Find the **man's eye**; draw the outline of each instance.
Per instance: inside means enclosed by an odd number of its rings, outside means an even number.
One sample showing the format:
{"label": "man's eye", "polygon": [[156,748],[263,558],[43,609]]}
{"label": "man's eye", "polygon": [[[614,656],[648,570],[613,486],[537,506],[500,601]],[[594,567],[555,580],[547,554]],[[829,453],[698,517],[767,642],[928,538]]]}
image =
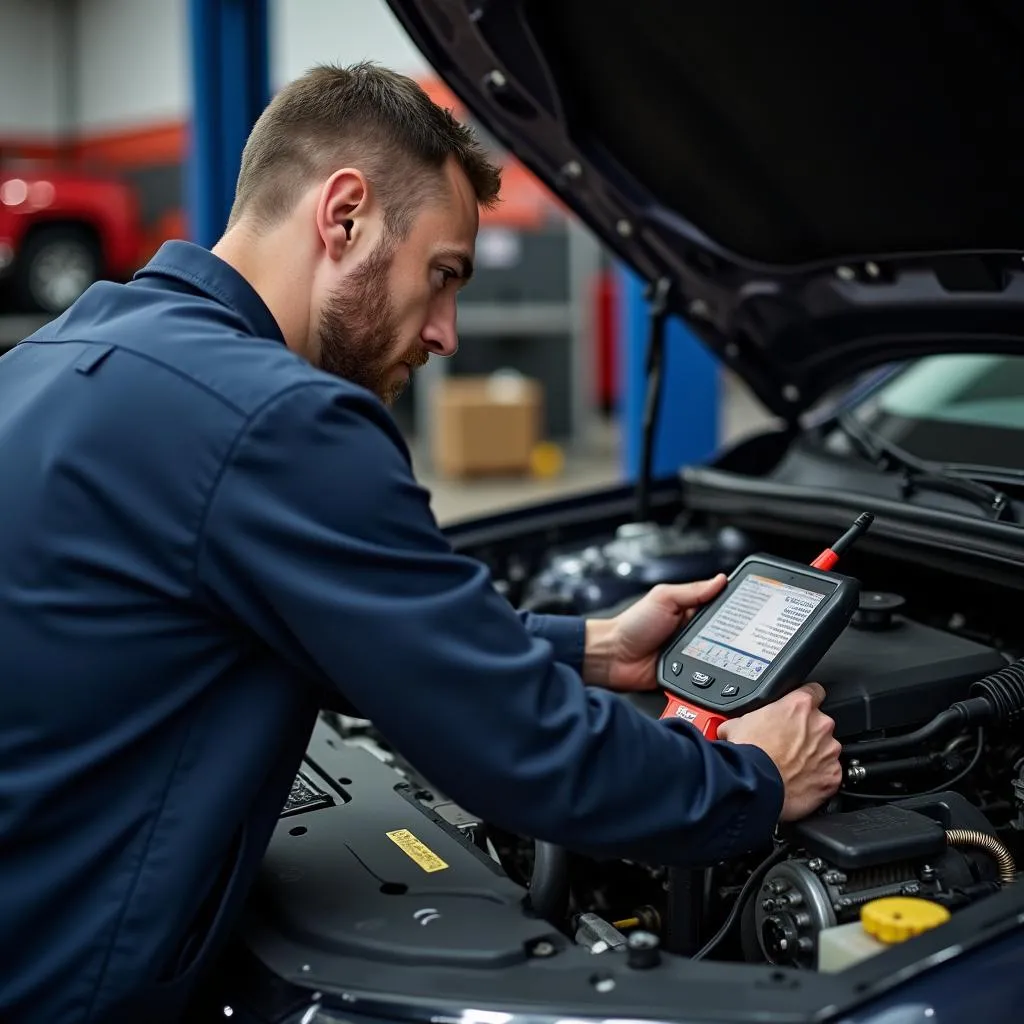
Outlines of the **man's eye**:
{"label": "man's eye", "polygon": [[440,267],[437,272],[439,276],[439,286],[443,288],[451,281],[458,278],[458,273],[450,268],[444,267]]}

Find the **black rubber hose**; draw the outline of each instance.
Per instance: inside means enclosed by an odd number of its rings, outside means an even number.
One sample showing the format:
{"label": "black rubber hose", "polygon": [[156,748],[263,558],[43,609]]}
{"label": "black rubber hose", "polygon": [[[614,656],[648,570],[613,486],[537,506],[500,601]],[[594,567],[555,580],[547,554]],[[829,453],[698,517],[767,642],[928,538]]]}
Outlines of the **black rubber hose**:
{"label": "black rubber hose", "polygon": [[754,870],[745,882],[724,922],[715,934],[691,959],[698,960],[705,958],[718,947],[734,926],[742,913],[744,907],[770,868],[788,856],[789,850],[788,844],[782,844],[766,857]]}
{"label": "black rubber hose", "polygon": [[971,692],[975,699],[983,698],[989,701],[993,709],[995,720],[1001,723],[1009,724],[1018,720],[1024,713],[1024,659],[1021,659],[973,684]]}
{"label": "black rubber hose", "polygon": [[978,697],[958,702],[938,715],[925,725],[911,733],[877,739],[856,742],[845,745],[844,752],[848,757],[860,757],[879,754],[888,754],[917,747],[923,743],[943,738],[973,723],[991,718],[993,705],[986,697]]}
{"label": "black rubber hose", "polygon": [[942,753],[936,752],[931,754],[921,755],[914,755],[903,758],[875,762],[847,771],[851,781],[872,781],[924,771],[932,768],[943,759]]}
{"label": "black rubber hose", "polygon": [[565,849],[553,844],[537,840],[534,844],[535,856],[528,897],[531,909],[540,917],[554,924],[562,920],[567,913],[569,892],[569,873],[568,854]]}
{"label": "black rubber hose", "polygon": [[1024,658],[1013,663],[972,684],[970,698],[956,703],[916,731],[902,735],[846,744],[845,753],[849,758],[891,753],[916,747],[922,743],[945,737],[970,725],[985,724],[993,721],[1005,724],[1013,723],[1024,715]]}

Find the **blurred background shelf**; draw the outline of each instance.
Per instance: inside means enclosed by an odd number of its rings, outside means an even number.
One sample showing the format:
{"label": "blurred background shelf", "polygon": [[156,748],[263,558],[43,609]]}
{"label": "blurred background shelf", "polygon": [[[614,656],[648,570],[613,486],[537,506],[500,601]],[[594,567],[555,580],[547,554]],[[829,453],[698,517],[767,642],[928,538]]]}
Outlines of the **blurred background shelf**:
{"label": "blurred background shelf", "polygon": [[424,453],[431,451],[433,395],[449,376],[480,376],[511,369],[538,382],[543,393],[542,436],[581,453],[587,450],[597,413],[596,373],[596,320],[595,297],[605,258],[592,235],[568,217],[539,228],[521,231],[510,227],[483,227],[477,245],[477,268],[472,282],[460,297],[458,320],[460,343],[458,352],[449,359],[432,359],[416,374],[413,385],[396,408],[396,415]]}

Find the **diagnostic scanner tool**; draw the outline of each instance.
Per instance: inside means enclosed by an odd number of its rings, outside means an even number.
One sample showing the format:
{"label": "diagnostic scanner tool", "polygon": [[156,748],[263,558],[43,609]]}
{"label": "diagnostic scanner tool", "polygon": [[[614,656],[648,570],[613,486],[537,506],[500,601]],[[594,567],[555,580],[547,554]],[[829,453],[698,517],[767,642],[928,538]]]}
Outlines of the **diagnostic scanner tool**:
{"label": "diagnostic scanner tool", "polygon": [[844,550],[869,528],[874,515],[864,512],[836,544],[822,552],[810,566],[766,555],[749,556],[739,565],[718,597],[703,608],[667,647],[659,660],[658,678],[669,699],[661,719],[680,717],[691,723],[710,739],[716,739],[719,726],[726,720],[771,703],[801,685],[847,625],[858,607],[860,587],[858,580],[831,571]]}

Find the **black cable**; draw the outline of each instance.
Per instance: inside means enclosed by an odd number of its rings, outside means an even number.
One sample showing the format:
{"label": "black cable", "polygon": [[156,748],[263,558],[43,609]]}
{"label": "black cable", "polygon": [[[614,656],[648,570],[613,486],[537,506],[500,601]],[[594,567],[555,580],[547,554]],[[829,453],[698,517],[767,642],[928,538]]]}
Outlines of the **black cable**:
{"label": "black cable", "polygon": [[917,747],[926,742],[942,738],[967,726],[987,724],[993,720],[1006,725],[1012,724],[1024,717],[1024,659],[1019,659],[973,683],[970,688],[971,696],[955,703],[923,726],[910,733],[848,743],[844,750],[844,758],[849,759],[891,753]]}
{"label": "black cable", "polygon": [[742,887],[728,915],[716,934],[691,958],[695,960],[703,959],[719,945],[735,924],[746,903],[769,869],[784,858],[789,852],[789,844],[782,844],[767,857],[756,867]]}
{"label": "black cable", "polygon": [[642,460],[637,487],[637,522],[648,522],[650,514],[650,491],[652,479],[655,433],[660,413],[663,374],[665,321],[667,314],[670,283],[667,278],[661,278],[654,286],[651,295],[650,318],[650,335],[648,345],[646,364],[647,387],[643,423]]}
{"label": "black cable", "polygon": [[993,703],[986,697],[972,697],[957,702],[948,709],[940,713],[928,723],[912,732],[896,736],[851,742],[844,747],[844,755],[848,758],[859,758],[916,748],[927,742],[942,738],[981,718],[991,717],[993,713]]}
{"label": "black cable", "polygon": [[984,728],[979,728],[977,732],[977,745],[974,753],[967,766],[950,779],[935,787],[925,790],[912,793],[896,794],[875,794],[844,790],[839,791],[841,796],[850,798],[889,802],[936,794],[945,791],[964,779],[976,768],[980,761],[984,748]]}

